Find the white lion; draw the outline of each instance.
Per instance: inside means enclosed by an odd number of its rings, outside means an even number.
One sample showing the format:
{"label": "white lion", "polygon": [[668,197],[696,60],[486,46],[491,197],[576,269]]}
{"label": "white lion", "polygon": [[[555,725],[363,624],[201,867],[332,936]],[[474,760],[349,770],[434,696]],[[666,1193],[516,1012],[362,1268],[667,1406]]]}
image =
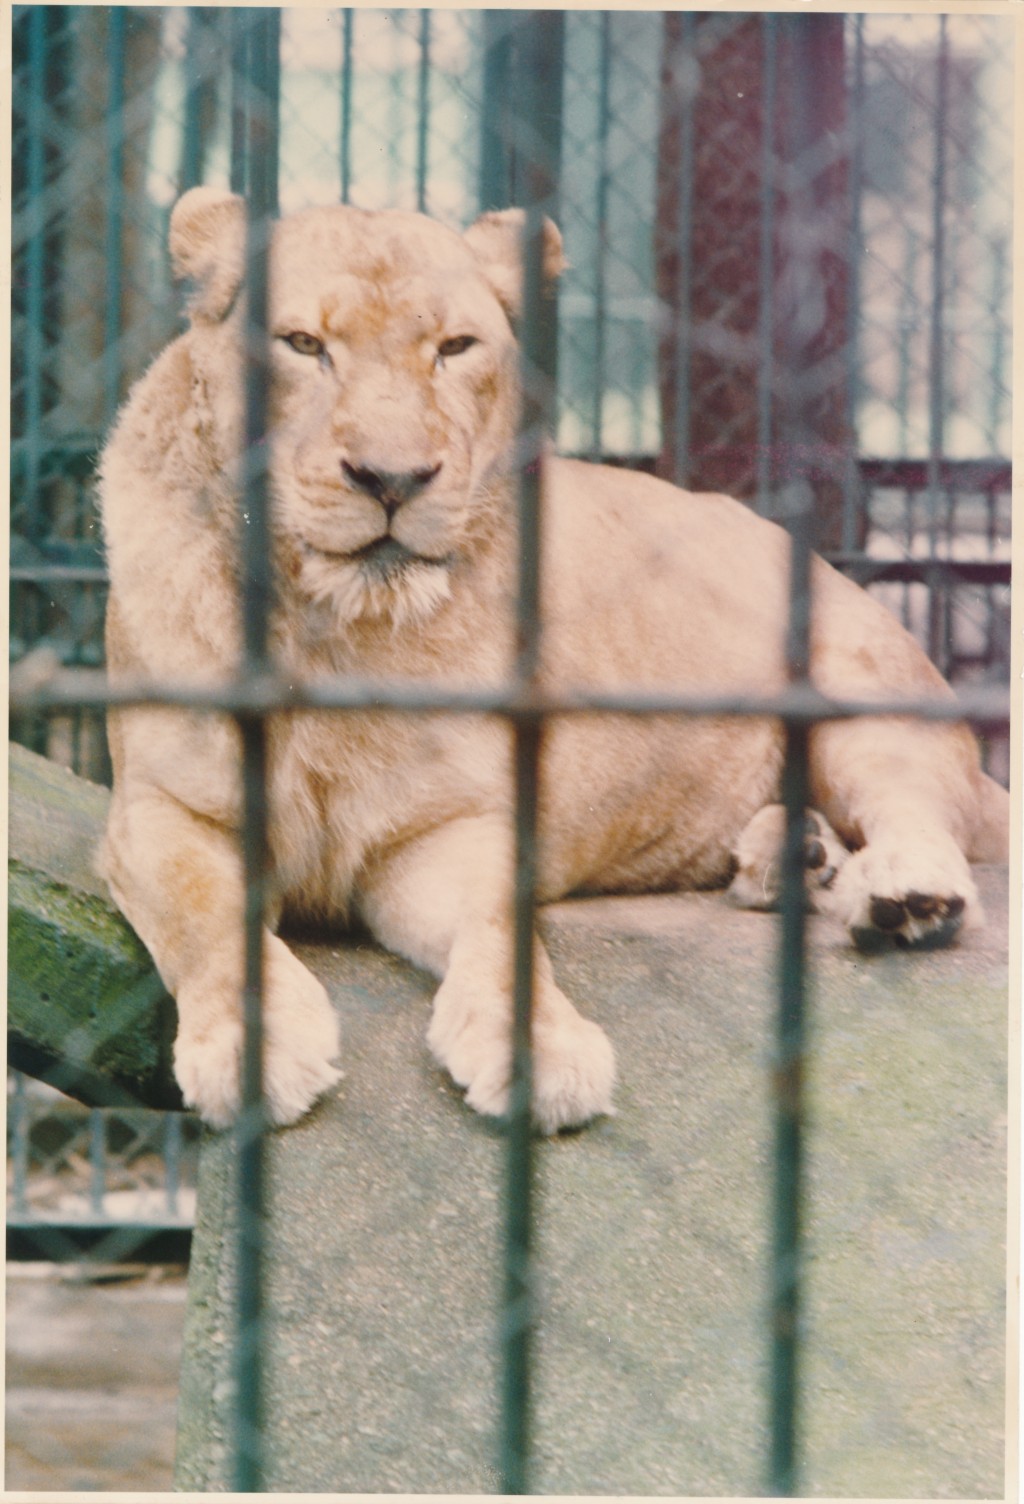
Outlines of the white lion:
{"label": "white lion", "polygon": [[[294,682],[325,674],[461,688],[502,685],[513,667],[516,509],[512,464],[517,408],[520,215],[486,214],[463,237],[422,216],[336,207],[297,214],[274,227],[271,276],[271,481],[277,598],[269,630],[282,674]],[[429,1046],[480,1112],[504,1112],[510,1072],[510,733],[499,717],[380,712],[277,714],[270,724],[269,806],[275,913],[365,920],[381,942],[439,976]],[[195,280],[190,329],[167,348],[131,394],[102,460],[102,500],[111,578],[107,650],[113,678],[224,682],[240,659],[239,578],[243,205],[234,197],[196,188],[176,205],[170,231],[175,268]],[[782,686],[788,543],[782,531],[726,497],[689,494],[641,474],[554,459],[544,469],[543,679],[549,688],[768,691]],[[591,716],[555,719],[543,745],[540,897],[724,885],[745,905],[772,903],[779,831],[780,726],[768,719]],[[238,1109],[242,954],[239,741],[229,716],[137,707],[110,714],[115,784],[103,862],[113,891],[178,1001],[175,1066],[185,1098],[213,1125],[226,1125]],[[810,876],[862,942],[882,934],[909,944],[947,941],[978,909],[968,862],[1006,853],[1006,794],[981,773],[974,739],[963,726],[876,718],[821,726],[811,736]],[[883,608],[819,560],[814,562],[813,678],[824,691],[863,696],[949,694],[923,653]],[[338,1022],[321,985],[272,931],[266,934],[265,1084],[275,1122],[295,1120],[337,1078]],[[606,1036],[565,999],[538,944],[534,1032],[535,1119],[549,1132],[610,1110],[615,1062]],[[545,270],[558,275],[562,243],[548,226]]]}

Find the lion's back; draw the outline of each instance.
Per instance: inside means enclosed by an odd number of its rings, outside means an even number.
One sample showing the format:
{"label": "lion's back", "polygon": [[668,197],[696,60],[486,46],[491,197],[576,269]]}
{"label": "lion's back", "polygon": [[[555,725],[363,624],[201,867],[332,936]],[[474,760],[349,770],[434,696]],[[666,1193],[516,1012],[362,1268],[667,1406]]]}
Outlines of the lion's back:
{"label": "lion's back", "polygon": [[[719,494],[689,492],[647,474],[577,461],[552,462],[548,535],[549,609],[553,624],[551,662],[554,675],[579,683],[581,679],[606,685],[686,686],[765,691],[782,683],[789,605],[789,540],[782,527],[757,515],[750,506]],[[943,683],[922,649],[888,610],[817,556],[812,569],[812,672],[821,687],[832,692],[939,690]]]}
{"label": "lion's back", "polygon": [[584,675],[604,684],[764,686],[781,674],[785,593],[785,539],[782,533],[727,497],[689,493],[645,474],[563,459],[551,465],[550,516],[547,532],[550,613],[557,674]]}

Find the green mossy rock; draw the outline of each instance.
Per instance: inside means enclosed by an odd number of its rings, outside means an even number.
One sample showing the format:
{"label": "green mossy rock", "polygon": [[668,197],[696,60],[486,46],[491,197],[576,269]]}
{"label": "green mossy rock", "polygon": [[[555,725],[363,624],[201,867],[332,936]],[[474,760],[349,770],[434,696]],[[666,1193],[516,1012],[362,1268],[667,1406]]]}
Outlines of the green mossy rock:
{"label": "green mossy rock", "polygon": [[8,1061],[91,1105],[181,1107],[181,1099],[170,1066],[175,1011],[144,947],[114,905],[94,865],[110,794],[21,747],[10,747],[9,810]]}

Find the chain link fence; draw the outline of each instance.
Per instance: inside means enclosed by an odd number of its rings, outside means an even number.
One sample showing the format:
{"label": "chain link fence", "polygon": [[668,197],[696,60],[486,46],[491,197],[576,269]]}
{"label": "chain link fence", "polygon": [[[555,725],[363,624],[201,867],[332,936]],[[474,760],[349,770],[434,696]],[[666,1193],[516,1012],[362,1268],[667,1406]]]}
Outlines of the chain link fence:
{"label": "chain link fence", "polygon": [[[694,488],[727,490],[768,516],[778,514],[786,444],[792,447],[794,394],[786,388],[786,329],[799,322],[812,376],[799,401],[800,462],[814,489],[813,545],[890,605],[955,684],[1004,686],[1009,674],[1012,23],[1000,15],[816,16],[808,38],[815,71],[812,214],[789,167],[794,69],[802,65],[791,30],[770,15],[624,11],[565,14],[559,214],[570,265],[559,294],[557,436],[562,451],[654,471]],[[165,254],[168,214],[180,191],[198,182],[237,187],[238,127],[231,100],[231,12],[206,8],[17,6],[14,13],[11,655],[45,652],[65,666],[101,667],[105,570],[92,495],[94,461],[118,405],[155,353],[183,325]],[[527,149],[516,132],[507,53],[517,16],[506,11],[312,11],[281,11],[277,132],[281,210],[332,202],[423,210],[457,226],[522,193]],[[163,1158],[169,1223],[188,1223],[176,1185],[178,1151],[126,1113],[101,1128],[94,1114],[65,1134],[52,1107],[15,1079],[10,1116],[14,1221],[61,1222],[32,1183],[78,1174],[94,1211],[111,1212],[97,1189],[110,1142],[127,1143],[124,1165]],[[15,711],[14,738],[102,783],[110,776],[101,711],[65,707],[54,713]],[[790,233],[813,223],[828,273],[808,303]],[[984,728],[987,767],[1006,782],[1009,740],[994,723]]]}
{"label": "chain link fence", "polygon": [[[1005,681],[1008,665],[1011,51],[999,16],[865,17],[822,22],[819,62],[830,79],[820,231],[829,240],[831,306],[817,310],[825,381],[811,437],[818,482],[818,546],[893,606],[953,681]],[[776,159],[787,58],[769,17],[611,12],[567,16],[561,218],[570,264],[560,296],[559,437],[561,450],[654,468],[697,489],[723,489],[771,512],[771,453],[780,395],[771,391],[777,336],[774,234],[784,219],[785,187]],[[12,454],[12,657],[46,643],[66,665],[102,662],[103,572],[91,491],[93,461],[119,400],[180,323],[165,252],[167,217],[178,192],[195,182],[228,183],[231,127],[225,67],[228,18],[221,10],[60,7],[16,8]],[[282,13],[280,135],[282,210],[341,199],[366,207],[417,208],[464,225],[504,186],[486,152],[485,46],[509,26],[502,12],[294,12]],[[15,726],[15,736],[103,781],[107,767],[99,719],[81,713]],[[1005,741],[993,754],[996,776],[1008,776]]]}

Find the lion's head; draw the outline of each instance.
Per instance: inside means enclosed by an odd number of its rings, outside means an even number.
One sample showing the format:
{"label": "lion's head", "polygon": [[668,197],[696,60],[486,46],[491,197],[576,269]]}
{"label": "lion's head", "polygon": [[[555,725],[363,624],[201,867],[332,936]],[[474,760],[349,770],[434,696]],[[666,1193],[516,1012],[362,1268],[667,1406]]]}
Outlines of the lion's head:
{"label": "lion's head", "polygon": [[[463,236],[419,214],[335,207],[307,210],[275,224],[271,244],[270,298],[271,370],[271,487],[279,566],[289,588],[332,605],[341,622],[382,615],[398,621],[426,616],[448,596],[452,571],[492,527],[498,477],[507,472],[518,409],[518,358],[514,327],[520,300],[520,212],[485,214]],[[173,211],[170,242],[176,272],[193,279],[191,353],[218,429],[222,453],[237,452],[241,432],[240,363],[245,216],[242,200],[201,187],[186,194]],[[544,266],[552,278],[562,267],[560,236],[547,226]]]}

